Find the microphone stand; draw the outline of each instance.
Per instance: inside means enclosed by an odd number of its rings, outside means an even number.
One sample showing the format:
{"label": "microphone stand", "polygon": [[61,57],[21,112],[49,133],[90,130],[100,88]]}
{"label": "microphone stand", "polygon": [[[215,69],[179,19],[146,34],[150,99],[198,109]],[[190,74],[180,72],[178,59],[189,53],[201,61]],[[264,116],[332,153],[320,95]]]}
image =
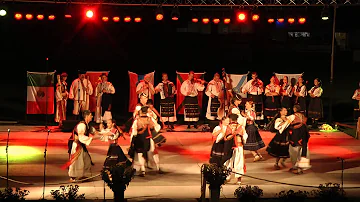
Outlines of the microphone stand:
{"label": "microphone stand", "polygon": [[8,149],[9,141],[10,129],[8,129],[8,135],[6,147],[6,159],[7,163],[6,166],[7,164],[6,171],[7,169],[6,174],[7,172],[6,177],[6,188],[9,188],[9,169],[8,154]]}
{"label": "microphone stand", "polygon": [[342,192],[342,196],[344,193],[344,159],[339,157],[338,158],[340,161],[341,159],[342,167],[341,182]]}
{"label": "microphone stand", "polygon": [[45,194],[46,178],[46,162],[47,150],[48,142],[50,131],[49,129],[47,132],[47,136],[46,141],[44,153],[44,169],[43,184],[43,190],[42,199],[45,200]]}

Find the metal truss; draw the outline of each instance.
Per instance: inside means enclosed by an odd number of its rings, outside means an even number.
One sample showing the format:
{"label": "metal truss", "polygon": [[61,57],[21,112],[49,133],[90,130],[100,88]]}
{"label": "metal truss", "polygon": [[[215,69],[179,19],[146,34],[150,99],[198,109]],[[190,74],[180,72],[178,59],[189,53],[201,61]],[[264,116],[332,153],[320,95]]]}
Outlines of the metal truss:
{"label": "metal truss", "polygon": [[204,7],[209,7],[213,6],[218,7],[250,7],[275,6],[279,7],[294,6],[343,6],[360,5],[360,0],[1,0],[4,2],[15,2],[38,3],[44,3],[67,4],[91,4],[95,5],[96,4],[126,6],[173,6]]}

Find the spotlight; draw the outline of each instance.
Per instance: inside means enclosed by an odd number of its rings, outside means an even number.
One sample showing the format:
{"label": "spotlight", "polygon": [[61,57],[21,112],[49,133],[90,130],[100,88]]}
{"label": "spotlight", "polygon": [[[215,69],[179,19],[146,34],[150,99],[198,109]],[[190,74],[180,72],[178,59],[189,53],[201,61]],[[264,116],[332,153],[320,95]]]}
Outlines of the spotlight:
{"label": "spotlight", "polygon": [[1,9],[0,12],[0,16],[2,16],[2,17],[6,15],[7,13],[5,9]]}
{"label": "spotlight", "polygon": [[237,20],[240,22],[244,22],[246,19],[246,14],[244,12],[241,12],[237,13]]}
{"label": "spotlight", "polygon": [[298,22],[301,24],[304,24],[306,22],[306,18],[300,17],[302,18],[299,18]]}
{"label": "spotlight", "polygon": [[49,16],[48,17],[49,20],[54,20],[55,18],[55,16],[53,15],[51,15]]}
{"label": "spotlight", "polygon": [[323,20],[328,20],[329,18],[329,10],[326,8],[324,8],[321,14],[322,21]]}
{"label": "spotlight", "polygon": [[22,14],[18,13],[15,14],[15,19],[19,20],[22,19]]}
{"label": "spotlight", "polygon": [[43,20],[44,19],[44,15],[39,14],[38,16],[37,14],[37,19],[39,20]]}
{"label": "spotlight", "polygon": [[203,18],[202,21],[204,24],[208,24],[209,22],[209,18]]}
{"label": "spotlight", "polygon": [[199,21],[198,18],[192,18],[192,22],[195,23],[197,23]]}
{"label": "spotlight", "polygon": [[293,18],[289,18],[288,21],[288,23],[293,24],[295,21],[295,19]]}
{"label": "spotlight", "polygon": [[277,22],[282,23],[284,22],[284,18],[281,18],[277,19]]}
{"label": "spotlight", "polygon": [[33,19],[33,15],[31,14],[26,14],[26,16],[25,16],[27,20],[32,20]]}
{"label": "spotlight", "polygon": [[87,10],[86,12],[86,16],[87,18],[91,18],[95,15],[94,14],[92,10]]}
{"label": "spotlight", "polygon": [[216,18],[214,20],[213,18],[213,23],[216,24],[218,24],[220,21],[220,19]]}
{"label": "spotlight", "polygon": [[102,17],[102,19],[104,22],[108,22],[109,18],[107,17]]}
{"label": "spotlight", "polygon": [[224,24],[229,24],[231,22],[230,18],[225,18],[224,20]]}
{"label": "spotlight", "polygon": [[255,21],[259,20],[259,15],[257,14],[253,14],[252,16],[252,20]]}
{"label": "spotlight", "polygon": [[177,21],[179,19],[180,15],[178,7],[177,6],[173,8],[171,15],[172,20]]}
{"label": "spotlight", "polygon": [[162,7],[158,7],[156,13],[156,20],[160,21],[163,20],[164,16],[163,10]]}
{"label": "spotlight", "polygon": [[268,21],[268,23],[274,23],[275,20],[273,18],[269,18]]}
{"label": "spotlight", "polygon": [[116,17],[118,16],[114,17],[113,18],[114,23],[115,22],[119,22],[120,21],[120,17]]}
{"label": "spotlight", "polygon": [[133,20],[138,23],[142,21],[142,18],[138,17],[137,17]]}
{"label": "spotlight", "polygon": [[66,14],[65,17],[66,18],[70,18],[73,17],[69,14]]}
{"label": "spotlight", "polygon": [[126,16],[124,19],[125,22],[130,22],[131,21],[131,17],[130,16]]}

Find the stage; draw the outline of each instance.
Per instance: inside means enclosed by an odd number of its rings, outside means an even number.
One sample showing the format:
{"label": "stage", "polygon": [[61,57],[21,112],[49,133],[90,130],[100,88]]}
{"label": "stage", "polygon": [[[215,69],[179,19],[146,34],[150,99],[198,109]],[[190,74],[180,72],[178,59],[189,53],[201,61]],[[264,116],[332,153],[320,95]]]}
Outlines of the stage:
{"label": "stage", "polygon": [[[273,197],[282,190],[310,190],[315,189],[287,185],[282,183],[288,183],[309,186],[315,186],[329,182],[341,184],[341,162],[338,157],[345,159],[344,168],[344,187],[360,187],[360,142],[347,134],[340,132],[323,132],[311,131],[310,147],[312,168],[300,176],[289,172],[290,164],[288,159],[287,167],[280,170],[274,170],[274,159],[266,153],[264,147],[260,152],[264,155],[265,161],[254,162],[251,154],[246,151],[246,160],[247,174],[242,179],[244,185],[256,185],[264,190],[264,197]],[[194,199],[200,197],[200,168],[202,164],[208,162],[212,141],[211,132],[189,132],[185,130],[186,126],[176,126],[177,132],[166,132],[167,142],[159,150],[161,167],[165,174],[158,174],[149,170],[144,178],[135,176],[125,193],[125,197],[133,201],[145,199],[163,199],[167,198],[178,199]],[[13,126],[1,125],[0,130],[0,163],[1,187],[6,187],[6,152],[7,130],[10,129],[9,154],[9,178],[21,182],[9,182],[10,186],[29,190],[31,194],[25,199],[41,199],[43,190],[43,182],[44,154],[47,132],[33,132],[44,128],[33,126]],[[69,178],[66,171],[59,168],[68,160],[67,147],[67,140],[71,133],[57,132],[50,132],[47,151],[46,184],[45,199],[51,199],[50,191],[56,189],[61,185],[67,185]],[[85,193],[86,199],[104,199],[104,183],[99,176],[88,182],[76,183],[80,186],[79,193]],[[95,140],[88,148],[94,163],[92,174],[96,175],[100,173],[108,147],[108,143]],[[234,180],[223,186],[221,198],[234,198],[234,191],[237,187]],[[260,131],[266,146],[275,134],[266,131]],[[345,190],[349,196],[360,196],[359,188]],[[129,144],[129,136],[127,140],[121,139],[120,144],[125,152]],[[113,196],[112,191],[106,186],[105,197],[110,200]]]}

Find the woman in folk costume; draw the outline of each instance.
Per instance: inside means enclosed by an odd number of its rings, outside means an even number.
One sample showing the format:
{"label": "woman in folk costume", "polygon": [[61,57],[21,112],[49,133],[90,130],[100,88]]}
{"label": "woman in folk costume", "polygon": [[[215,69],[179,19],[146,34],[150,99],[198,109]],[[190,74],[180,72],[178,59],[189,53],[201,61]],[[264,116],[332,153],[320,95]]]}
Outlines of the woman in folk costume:
{"label": "woman in folk costume", "polygon": [[148,116],[149,109],[146,105],[140,108],[139,114],[134,121],[132,126],[131,137],[131,146],[129,151],[129,155],[133,158],[133,164],[140,167],[141,177],[145,177],[145,165],[146,159],[155,164],[156,169],[159,173],[163,172],[160,170],[158,153],[156,149],[155,144],[152,138],[152,130],[154,130],[155,126],[154,122],[151,117]]}
{"label": "woman in folk costume", "polygon": [[299,77],[298,80],[297,84],[294,86],[294,90],[295,100],[294,104],[300,106],[300,111],[297,111],[305,114],[306,114],[306,103],[307,89],[304,83],[304,81],[302,77]]}
{"label": "woman in folk costume", "polygon": [[291,113],[293,107],[292,94],[293,93],[292,90],[293,88],[290,82],[289,81],[287,76],[284,76],[283,78],[280,86],[281,86],[280,92],[281,100],[281,107],[286,108],[288,113],[290,114],[290,111]]}
{"label": "woman in folk costume", "polygon": [[56,99],[56,107],[55,122],[57,122],[59,123],[59,127],[62,127],[62,123],[65,119],[66,121],[67,105],[67,101],[69,94],[69,93],[67,90],[67,82],[66,82],[68,74],[66,73],[65,72],[60,75],[57,76],[58,80],[58,82],[56,85],[56,91],[55,95]]}
{"label": "woman in folk costume", "polygon": [[224,151],[224,147],[225,141],[224,139],[226,135],[231,133],[230,127],[228,127],[229,123],[229,117],[223,117],[220,121],[218,126],[215,127],[213,131],[212,136],[216,139],[213,144],[211,151],[210,158],[209,162],[212,163],[219,165],[217,166],[221,166],[226,162],[223,162]]}
{"label": "woman in folk costume", "polygon": [[245,113],[243,113],[243,115],[246,119],[246,123],[247,123],[245,128],[248,136],[247,140],[243,147],[245,151],[246,150],[251,151],[254,157],[254,162],[258,161],[263,159],[262,155],[258,152],[258,150],[264,147],[265,147],[265,145],[262,139],[257,127],[255,126],[256,114],[253,101],[247,101],[245,105]]}
{"label": "woman in folk costume", "polygon": [[292,168],[289,170],[296,174],[302,174],[304,170],[311,168],[310,161],[310,155],[308,145],[308,143],[310,136],[306,123],[307,119],[304,114],[300,112],[301,108],[299,105],[295,105],[293,109],[295,114],[289,116],[291,123],[289,141],[290,144],[289,149],[290,158],[292,163]]}
{"label": "woman in folk costume", "polygon": [[276,158],[276,161],[274,166],[276,169],[280,169],[279,162],[280,162],[283,167],[286,167],[285,162],[288,157],[289,159],[289,130],[288,128],[291,122],[291,121],[287,116],[288,111],[286,107],[282,107],[276,118],[274,126],[275,130],[277,130],[276,134],[270,142],[266,150],[268,154]]}
{"label": "woman in folk costume", "polygon": [[[225,161],[225,166],[235,172],[235,177],[237,180],[237,184],[240,185],[241,183],[241,177],[246,171],[245,160],[245,156],[243,146],[246,142],[248,136],[245,130],[245,127],[238,123],[238,114],[229,114],[230,122],[229,127],[231,130],[231,132],[225,136],[224,141],[225,139],[224,148],[224,157],[223,161]],[[231,180],[232,175],[227,176],[227,181]]]}
{"label": "woman in folk costume", "polygon": [[267,118],[269,123],[270,122],[272,118],[273,119],[278,112],[280,108],[281,105],[280,100],[280,88],[278,79],[274,76],[272,76],[270,80],[270,84],[268,84],[265,88],[265,93],[266,97],[265,104],[265,110],[264,114]]}
{"label": "woman in folk costume", "polygon": [[354,106],[354,119],[357,120],[358,120],[358,119],[360,116],[360,81],[359,84],[359,88],[355,90],[354,95],[353,93],[352,99],[356,101],[355,105]]}
{"label": "woman in folk costume", "polygon": [[323,93],[323,90],[321,86],[322,83],[320,79],[316,78],[314,81],[314,85],[316,85],[310,89],[308,93],[309,93],[310,97],[311,97],[308,109],[308,118],[311,118],[313,122],[312,126],[313,128],[317,128],[318,120],[322,118],[323,118],[323,106],[321,97]]}
{"label": "woman in folk costume", "polygon": [[242,115],[239,108],[242,101],[242,99],[240,95],[236,94],[232,97],[229,108],[229,115],[232,114],[237,114],[238,116],[238,123],[242,125],[244,128],[246,125],[246,118],[242,116]]}

